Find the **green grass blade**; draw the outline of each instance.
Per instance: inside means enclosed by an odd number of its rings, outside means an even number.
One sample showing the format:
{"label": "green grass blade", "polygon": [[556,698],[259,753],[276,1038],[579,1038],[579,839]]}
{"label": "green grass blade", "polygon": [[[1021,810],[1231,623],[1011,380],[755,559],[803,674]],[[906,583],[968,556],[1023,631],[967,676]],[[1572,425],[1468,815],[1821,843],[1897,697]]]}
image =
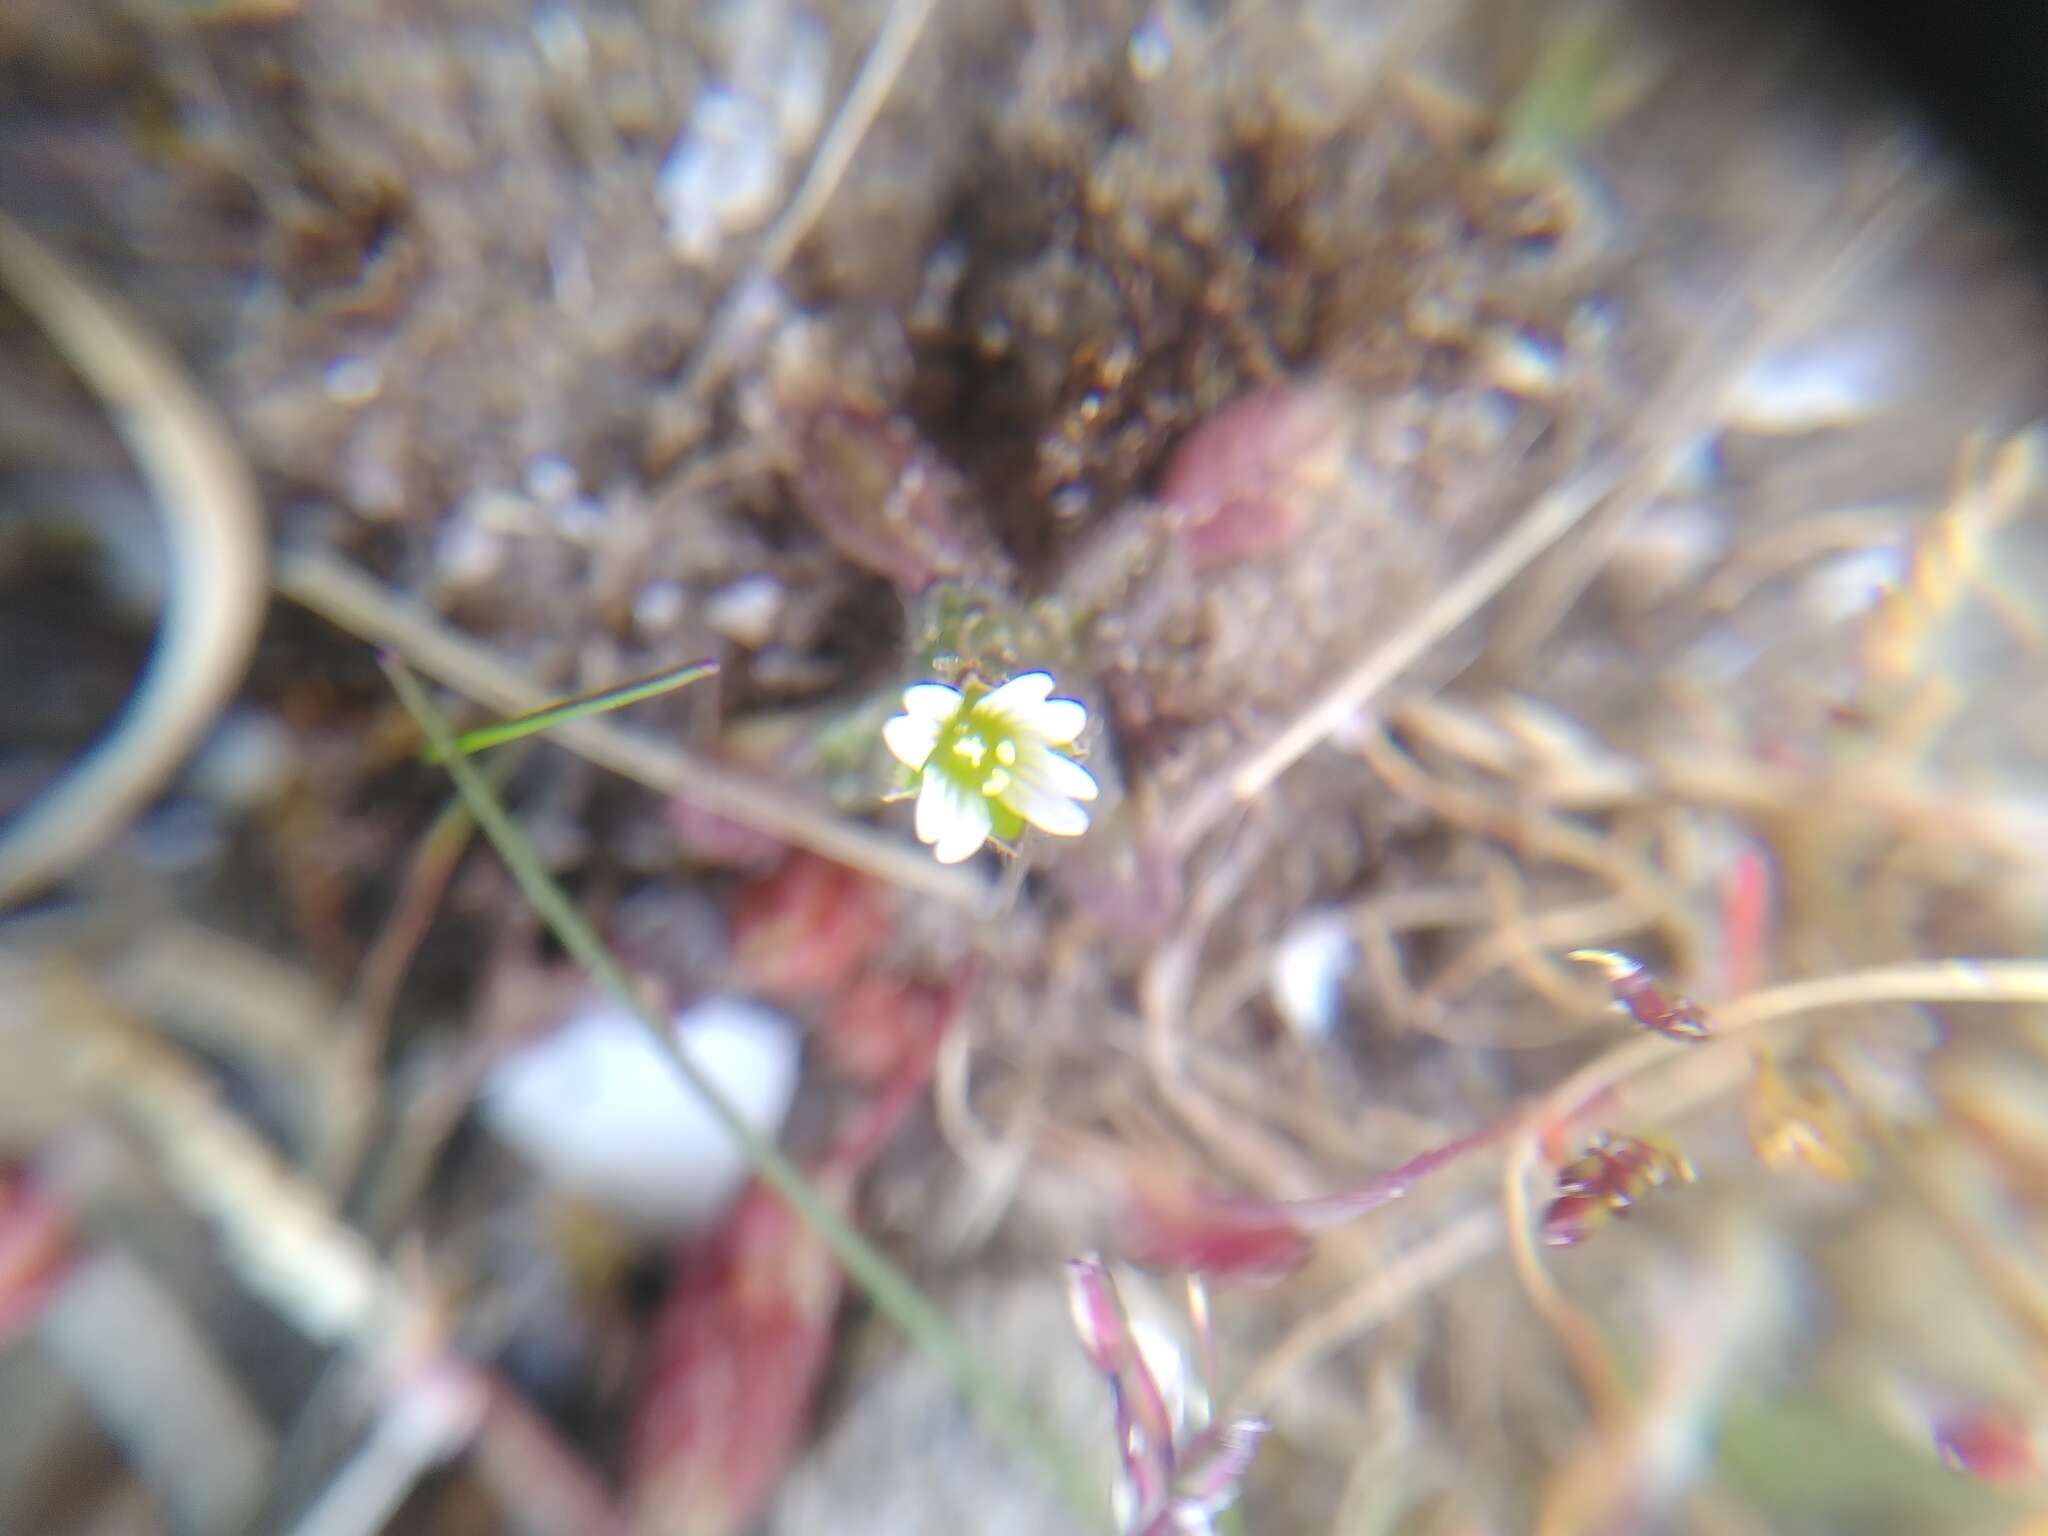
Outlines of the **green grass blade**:
{"label": "green grass blade", "polygon": [[416,677],[400,658],[386,657],[383,666],[403,704],[419,724],[479,826],[505,860],[522,891],[560,943],[609,994],[639,1017],[658,1047],[740,1147],[757,1175],[824,1241],[877,1310],[904,1331],[949,1376],[986,1428],[1048,1473],[1087,1529],[1105,1529],[1104,1498],[1082,1463],[1009,1385],[982,1360],[939,1308],[838,1209],[773,1142],[759,1135],[676,1044],[665,1024],[640,1000],[625,970],[548,872],[485,778],[462,753]]}
{"label": "green grass blade", "polygon": [[543,707],[526,714],[455,735],[443,744],[430,744],[425,755],[428,762],[443,763],[451,756],[465,756],[543,731],[568,721],[624,707],[697,682],[718,672],[718,662],[708,660],[690,663],[652,676]]}

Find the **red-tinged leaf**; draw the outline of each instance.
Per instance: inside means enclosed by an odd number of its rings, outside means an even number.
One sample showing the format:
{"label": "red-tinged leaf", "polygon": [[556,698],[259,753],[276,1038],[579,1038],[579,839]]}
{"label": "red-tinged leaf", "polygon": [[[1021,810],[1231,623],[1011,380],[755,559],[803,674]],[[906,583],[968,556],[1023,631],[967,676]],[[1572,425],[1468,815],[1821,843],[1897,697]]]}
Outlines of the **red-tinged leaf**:
{"label": "red-tinged leaf", "polygon": [[1303,530],[1317,498],[1341,470],[1344,448],[1343,417],[1327,394],[1311,388],[1284,386],[1258,392],[1223,408],[1188,435],[1172,454],[1158,487],[1158,500],[1198,570],[1252,557],[1286,546]]}
{"label": "red-tinged leaf", "polygon": [[1106,1267],[1096,1255],[1087,1255],[1067,1261],[1069,1308],[1078,1341],[1091,1366],[1110,1376],[1119,1371],[1133,1349],[1124,1315]]}
{"label": "red-tinged leaf", "polygon": [[784,1001],[841,987],[870,960],[887,936],[890,917],[885,893],[867,876],[807,853],[795,853],[775,872],[746,886],[736,902],[733,917],[734,963],[747,988],[766,998]]}
{"label": "red-tinged leaf", "polygon": [[[1404,1198],[1418,1183],[1468,1154],[1503,1138],[1515,1127],[1514,1119],[1505,1120],[1429,1149],[1393,1168],[1333,1194],[1273,1204],[1262,1208],[1275,1215],[1283,1215],[1303,1229],[1318,1229],[1340,1224]],[[1262,1207],[1246,1206],[1251,1211]]]}
{"label": "red-tinged leaf", "polygon": [[1644,1028],[1676,1041],[1695,1042],[1709,1038],[1706,1012],[1690,1000],[1659,985],[1639,961],[1618,951],[1601,949],[1573,950],[1567,957],[1593,966],[1603,971],[1615,999],[1615,1006]]}
{"label": "red-tinged leaf", "polygon": [[630,1501],[636,1530],[649,1536],[738,1536],[756,1520],[801,1442],[816,1390],[831,1356],[834,1318],[844,1282],[832,1254],[778,1198],[758,1185],[747,1192],[719,1233],[683,1251],[656,1330],[652,1360],[633,1419]]}
{"label": "red-tinged leaf", "polygon": [[1091,1255],[1068,1261],[1069,1308],[1084,1354],[1105,1377],[1111,1394],[1117,1446],[1124,1475],[1135,1509],[1152,1510],[1165,1498],[1174,1469],[1174,1425],[1164,1397],[1136,1339],[1113,1279],[1100,1259]]}
{"label": "red-tinged leaf", "polygon": [[27,1174],[18,1170],[0,1171],[0,1343],[4,1343],[33,1320],[60,1281],[74,1254],[71,1229],[62,1211]]}
{"label": "red-tinged leaf", "polygon": [[1313,1253],[1312,1241],[1298,1222],[1281,1208],[1207,1199],[1143,1181],[1133,1194],[1121,1235],[1125,1258],[1144,1269],[1196,1274],[1215,1282],[1274,1280],[1302,1267]]}
{"label": "red-tinged leaf", "polygon": [[[1257,1448],[1270,1426],[1255,1418],[1239,1418],[1214,1427],[1205,1433],[1182,1455],[1168,1514],[1183,1523],[1193,1517],[1212,1518],[1237,1501]],[[1165,1530],[1179,1529],[1179,1525],[1168,1525]]]}
{"label": "red-tinged leaf", "polygon": [[2040,1475],[2041,1467],[2030,1426],[2015,1415],[1995,1408],[1967,1411],[1949,1416],[1934,1425],[1934,1444],[1943,1465],[1987,1482],[2003,1484],[2027,1482]]}
{"label": "red-tinged leaf", "polygon": [[1402,1164],[1332,1194],[1291,1201],[1264,1202],[1232,1197],[1208,1197],[1170,1190],[1155,1181],[1143,1181],[1133,1201],[1131,1229],[1126,1238],[1127,1256],[1141,1267],[1180,1271],[1220,1280],[1252,1280],[1278,1277],[1299,1267],[1310,1257],[1312,1232],[1347,1222],[1405,1197],[1422,1181],[1472,1152],[1503,1138],[1517,1123],[1507,1119],[1429,1149]]}

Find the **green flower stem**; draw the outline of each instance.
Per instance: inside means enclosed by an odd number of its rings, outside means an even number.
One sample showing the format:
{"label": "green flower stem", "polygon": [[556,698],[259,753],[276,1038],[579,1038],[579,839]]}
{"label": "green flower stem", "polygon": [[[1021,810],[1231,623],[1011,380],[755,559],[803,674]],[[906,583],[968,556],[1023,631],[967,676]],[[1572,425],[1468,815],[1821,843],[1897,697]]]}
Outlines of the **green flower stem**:
{"label": "green flower stem", "polygon": [[880,1312],[904,1331],[949,1377],[989,1430],[1040,1465],[1089,1527],[1105,1529],[1102,1497],[1077,1457],[1012,1388],[980,1358],[945,1316],[890,1259],[871,1243],[774,1143],[758,1134],[678,1046],[667,1029],[638,996],[626,972],[550,874],[481,773],[466,759],[418,680],[401,659],[387,656],[382,664],[403,704],[418,722],[478,824],[508,864],[520,888],[560,943],[606,991],[637,1015],[663,1053],[743,1151],[756,1174],[828,1245],[850,1276]]}
{"label": "green flower stem", "polygon": [[547,706],[515,718],[483,726],[431,745],[425,755],[428,762],[441,763],[453,756],[464,756],[531,735],[568,721],[622,707],[677,689],[717,673],[718,665],[714,660],[687,664],[659,674]]}

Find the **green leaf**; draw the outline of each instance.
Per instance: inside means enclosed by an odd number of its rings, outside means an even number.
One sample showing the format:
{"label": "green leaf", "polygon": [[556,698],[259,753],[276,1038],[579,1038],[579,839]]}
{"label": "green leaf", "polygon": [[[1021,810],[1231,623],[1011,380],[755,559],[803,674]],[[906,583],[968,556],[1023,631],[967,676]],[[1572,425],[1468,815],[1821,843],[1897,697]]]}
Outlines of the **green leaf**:
{"label": "green leaf", "polygon": [[542,707],[523,715],[462,733],[442,744],[430,744],[424,755],[427,762],[443,763],[451,756],[465,756],[541,732],[568,721],[624,707],[688,685],[717,673],[718,663],[708,660],[691,663],[642,679]]}

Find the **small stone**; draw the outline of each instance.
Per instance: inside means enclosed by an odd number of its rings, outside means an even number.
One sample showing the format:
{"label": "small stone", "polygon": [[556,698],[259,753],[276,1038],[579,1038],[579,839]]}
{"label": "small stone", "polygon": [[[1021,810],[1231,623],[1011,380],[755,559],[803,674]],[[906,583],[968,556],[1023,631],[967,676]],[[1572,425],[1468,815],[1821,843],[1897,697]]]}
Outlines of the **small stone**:
{"label": "small stone", "polygon": [[590,38],[575,8],[558,0],[544,0],[534,10],[531,29],[537,50],[550,69],[567,79],[582,81],[589,76],[591,60]]}
{"label": "small stone", "polygon": [[706,617],[713,629],[736,644],[751,649],[757,649],[771,642],[786,601],[786,594],[780,582],[767,572],[756,572],[740,578],[713,594],[706,605]]}
{"label": "small stone", "polygon": [[1128,47],[1128,62],[1133,78],[1142,83],[1148,83],[1158,78],[1170,64],[1172,54],[1171,43],[1163,26],[1154,18],[1146,21],[1133,31]]}
{"label": "small stone", "polygon": [[779,123],[767,106],[719,85],[701,93],[688,122],[663,164],[656,186],[657,203],[673,249],[688,263],[710,265],[729,236],[751,230],[768,219],[784,182]]}
{"label": "small stone", "polygon": [[1884,348],[1868,337],[1804,349],[1789,349],[1760,360],[1734,387],[1727,404],[1727,421],[1736,429],[1761,435],[1796,436],[1847,426],[1870,416],[1888,393],[1883,375],[1888,361]]}
{"label": "small stone", "polygon": [[1897,589],[1907,576],[1910,561],[1905,543],[1902,539],[1836,555],[1819,564],[1801,583],[1800,596],[1804,607],[1823,623],[1843,623],[1868,615],[1887,592]]}
{"label": "small stone", "polygon": [[337,404],[348,406],[365,404],[377,396],[382,388],[382,370],[374,359],[350,356],[335,359],[328,364],[324,376],[324,385],[328,397]]}
{"label": "small stone", "polygon": [[1357,945],[1343,912],[1329,909],[1305,913],[1293,923],[1276,946],[1268,971],[1268,994],[1276,1012],[1298,1038],[1318,1043],[1330,1037],[1340,1013],[1344,980],[1357,961]]}
{"label": "small stone", "polygon": [[1485,376],[1491,385],[1519,398],[1538,400],[1548,399],[1555,394],[1562,375],[1563,352],[1554,341],[1522,330],[1497,331],[1489,336],[1484,357]]}
{"label": "small stone", "polygon": [[[700,1230],[720,1214],[744,1185],[751,1170],[740,1148],[637,1017],[610,1000],[596,1000],[548,1035],[517,1048],[497,1063],[486,1078],[480,1105],[484,1123],[551,1182],[645,1234],[667,1236]],[[779,1132],[797,1088],[799,1052],[797,1030],[785,1016],[738,997],[712,997],[675,1016],[670,1026],[678,1046],[752,1128],[770,1138]]]}
{"label": "small stone", "polygon": [[186,772],[193,791],[217,807],[232,811],[248,811],[276,799],[294,770],[297,748],[291,732],[277,715],[245,708],[231,711],[214,726]]}
{"label": "small stone", "polygon": [[687,595],[681,584],[672,580],[660,580],[644,584],[635,595],[632,606],[632,619],[636,629],[649,638],[663,635],[673,630],[682,617],[687,605]]}
{"label": "small stone", "polygon": [[576,496],[553,507],[552,520],[557,531],[570,542],[586,546],[595,544],[602,535],[607,523],[606,508],[595,497]]}
{"label": "small stone", "polygon": [[567,501],[578,493],[581,487],[580,477],[574,466],[563,456],[556,454],[541,454],[529,460],[522,471],[526,492],[536,501],[551,506]]}
{"label": "small stone", "polygon": [[1650,508],[1625,535],[1604,574],[1608,586],[1626,603],[1639,609],[1661,603],[1698,584],[1727,553],[1731,534],[1727,516],[1713,504],[1687,501],[1664,503]]}
{"label": "small stone", "polygon": [[434,546],[434,568],[439,579],[448,586],[459,589],[481,586],[496,576],[503,566],[507,548],[503,536],[480,523],[459,508],[444,521],[436,536]]}

